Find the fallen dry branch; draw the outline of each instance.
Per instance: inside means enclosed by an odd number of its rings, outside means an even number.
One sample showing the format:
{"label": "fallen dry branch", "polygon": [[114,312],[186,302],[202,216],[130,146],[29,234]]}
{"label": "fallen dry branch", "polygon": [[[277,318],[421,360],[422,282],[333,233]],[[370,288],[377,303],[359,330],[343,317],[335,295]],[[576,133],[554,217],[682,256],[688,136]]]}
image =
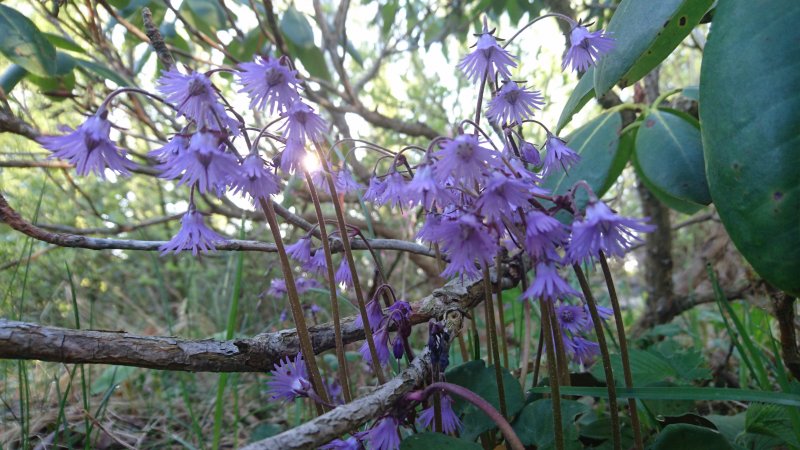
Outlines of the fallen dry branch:
{"label": "fallen dry branch", "polygon": [[[200,372],[262,372],[272,370],[274,364],[282,358],[299,353],[299,340],[295,329],[259,334],[251,338],[223,341],[210,339],[194,340],[162,336],[143,336],[120,331],[78,330],[0,319],[0,358],[50,361],[73,364],[78,363],[126,365],[154,369]],[[411,319],[413,324],[425,323],[434,318],[440,318],[452,310],[468,311],[481,302],[484,298],[482,281],[466,281],[454,280],[419,301],[411,304],[413,312]],[[320,353],[335,347],[333,324],[327,323],[309,328],[315,353]],[[342,319],[343,342],[350,343],[364,339],[363,328],[354,325],[355,316]],[[502,279],[504,288],[514,287],[519,279],[518,270],[512,265]]]}

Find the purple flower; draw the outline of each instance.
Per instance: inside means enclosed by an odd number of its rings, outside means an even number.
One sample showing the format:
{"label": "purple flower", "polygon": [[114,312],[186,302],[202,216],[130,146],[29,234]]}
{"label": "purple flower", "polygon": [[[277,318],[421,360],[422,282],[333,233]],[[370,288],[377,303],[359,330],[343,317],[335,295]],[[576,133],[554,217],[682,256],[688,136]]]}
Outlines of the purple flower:
{"label": "purple flower", "polygon": [[439,181],[445,181],[451,177],[462,182],[471,187],[474,182],[480,181],[484,178],[487,165],[494,164],[494,152],[481,146],[478,138],[472,135],[462,134],[448,141],[443,148],[436,153],[439,159],[435,166],[435,172]]}
{"label": "purple flower", "polygon": [[586,366],[593,364],[594,358],[599,354],[599,345],[580,336],[574,336],[570,338],[564,338],[565,347],[567,352],[571,354],[574,362]]}
{"label": "purple flower", "polygon": [[455,198],[449,189],[446,188],[443,183],[437,180],[434,176],[434,172],[433,165],[428,164],[418,168],[412,180],[407,186],[407,196],[412,204],[421,204],[427,210],[432,209],[434,204],[443,205],[453,202]]}
{"label": "purple flower", "polygon": [[246,62],[239,65],[241,70],[238,74],[242,89],[238,92],[246,92],[250,98],[250,109],[256,109],[263,110],[266,105],[268,114],[284,111],[299,97],[298,90],[300,83],[297,77],[297,72],[282,64],[280,59],[256,57],[255,62]]}
{"label": "purple flower", "polygon": [[475,264],[476,259],[480,260],[483,265],[488,264],[497,253],[498,245],[494,236],[484,224],[475,216],[471,214],[465,214],[457,219],[442,221],[432,234],[441,245],[442,250],[449,256],[450,262],[442,273],[442,277],[449,278],[459,274],[472,279],[480,277],[480,273]]}
{"label": "purple flower", "polygon": [[614,47],[614,39],[602,30],[591,32],[586,28],[580,24],[576,24],[572,29],[570,33],[570,47],[566,52],[562,64],[562,70],[571,65],[574,71],[583,72],[593,65],[600,56],[611,51]]}
{"label": "purple flower", "polygon": [[281,154],[280,165],[281,169],[285,172],[298,171],[302,169],[302,163],[307,153],[305,146],[305,141],[302,139],[290,138],[292,139],[287,139],[285,147]]}
{"label": "purple flower", "polygon": [[[338,194],[345,194],[355,192],[364,187],[354,179],[351,172],[345,167],[334,174],[334,183]],[[326,187],[327,183],[325,183]]]}
{"label": "purple flower", "polygon": [[[602,321],[607,321],[613,314],[613,309],[597,304],[596,307],[598,311],[598,315]],[[593,327],[593,322],[588,304],[584,304],[585,313],[589,321],[589,325]]]}
{"label": "purple flower", "polygon": [[[373,334],[373,341],[375,345],[379,364],[384,365],[388,364],[390,360],[390,352],[388,347],[389,335],[388,329],[385,326]],[[371,366],[372,362],[372,359],[368,343],[366,339],[359,349],[359,351],[365,363]]]}
{"label": "purple flower", "polygon": [[97,176],[104,179],[106,169],[125,176],[130,175],[129,169],[135,168],[135,164],[125,157],[125,152],[117,147],[109,138],[110,130],[110,122],[106,119],[107,113],[103,112],[89,117],[75,130],[67,128],[68,134],[56,136],[40,136],[37,141],[46,149],[52,152],[51,158],[60,158],[68,161],[75,166],[78,175],[83,176],[93,173]]}
{"label": "purple flower", "polygon": [[374,177],[370,178],[369,185],[366,191],[364,192],[363,197],[365,201],[369,201],[375,203],[380,203],[380,199],[383,195],[386,189],[386,182],[376,176],[372,176]]}
{"label": "purple flower", "polygon": [[208,77],[204,74],[193,72],[188,75],[184,75],[174,70],[163,71],[158,81],[158,90],[164,95],[166,100],[174,105],[179,115],[195,121],[198,130],[207,129],[219,131],[227,128],[236,134],[238,127],[238,122],[230,117],[218,100],[219,96]]}
{"label": "purple flower", "polygon": [[297,292],[300,295],[312,289],[320,289],[321,285],[318,281],[312,278],[307,278],[300,276],[295,279],[295,283]]}
{"label": "purple flower", "polygon": [[574,335],[587,331],[591,326],[591,319],[584,307],[571,305],[555,306],[555,314],[562,330],[568,331]]}
{"label": "purple flower", "polygon": [[[378,329],[383,320],[384,316],[379,300],[374,298],[365,305],[370,326],[373,331]],[[354,327],[363,327],[363,321],[361,316],[359,313],[354,321]]]}
{"label": "purple flower", "polygon": [[525,141],[521,141],[519,147],[520,153],[523,160],[533,166],[538,166],[542,164],[541,156],[537,147],[533,144],[529,142]]}
{"label": "purple flower", "polygon": [[516,209],[524,207],[528,205],[528,201],[534,191],[529,185],[520,179],[507,176],[499,171],[493,172],[487,183],[486,187],[476,202],[475,206],[480,209],[482,215],[492,220],[501,221],[503,216],[510,216]]}
{"label": "purple flower", "polygon": [[346,289],[351,286],[353,286],[353,279],[351,270],[346,258],[343,258],[335,274],[335,282],[338,284],[343,285],[343,288]]}
{"label": "purple flower", "polygon": [[536,274],[534,281],[526,291],[522,294],[522,298],[530,300],[541,298],[548,300],[554,300],[571,296],[580,297],[580,294],[575,290],[558,274],[557,267],[552,263],[539,262],[536,267]]}
{"label": "purple flower", "polygon": [[572,224],[571,242],[567,250],[567,256],[573,262],[589,261],[601,251],[611,256],[623,256],[632,244],[639,241],[634,231],[649,232],[653,230],[652,226],[645,224],[644,220],[619,216],[612,212],[608,206],[601,201],[596,201],[589,204],[586,209],[585,218]]}
{"label": "purple flower", "polygon": [[416,236],[418,238],[428,242],[434,242],[438,241],[438,231],[442,221],[441,215],[432,212],[428,212],[425,217],[423,224]]}
{"label": "purple flower", "polygon": [[205,193],[215,189],[219,195],[227,183],[239,170],[238,162],[232,154],[224,152],[221,143],[224,136],[216,132],[200,131],[192,136],[187,150],[177,155],[170,163],[162,165],[164,169],[160,176],[164,178],[176,178],[180,176],[179,184],[196,185],[200,193]]}
{"label": "purple flower", "polygon": [[377,421],[364,438],[369,442],[371,450],[395,450],[399,449],[401,441],[398,429],[400,424],[398,420],[392,416],[387,416]]}
{"label": "purple flower", "polygon": [[176,134],[167,144],[155,150],[148,152],[148,156],[162,163],[158,168],[159,170],[163,170],[169,166],[172,160],[173,160],[188,149],[190,142],[190,135],[180,134]]}
{"label": "purple flower", "polygon": [[[441,395],[440,399],[442,422],[442,432],[446,434],[451,434],[460,431],[462,427],[462,424],[459,418],[453,410],[452,405],[453,402],[449,395]],[[433,429],[434,417],[434,407],[432,401],[430,406],[423,410],[420,414],[417,422],[421,427]]]}
{"label": "purple flower", "polygon": [[548,135],[546,143],[546,154],[543,167],[544,174],[548,175],[559,169],[567,170],[580,161],[580,155],[566,145],[565,141],[553,135]]}
{"label": "purple flower", "polygon": [[392,207],[406,203],[408,191],[407,187],[408,183],[405,177],[397,171],[393,170],[385,179],[382,194],[376,203],[381,204],[388,204]]}
{"label": "purple flower", "polygon": [[359,450],[363,448],[362,444],[359,441],[355,436],[351,436],[345,440],[335,439],[329,443],[320,447],[318,447],[322,450]]}
{"label": "purple flower", "polygon": [[276,298],[281,298],[286,295],[288,291],[286,284],[285,279],[281,278],[276,278],[271,280],[269,289],[267,291],[268,294]]}
{"label": "purple flower", "polygon": [[293,244],[286,246],[285,250],[288,255],[297,261],[301,263],[306,263],[310,261],[311,257],[311,240],[309,236],[305,236]]}
{"label": "purple flower", "polygon": [[248,194],[257,205],[257,199],[269,200],[270,196],[276,194],[280,191],[280,179],[267,169],[261,157],[256,153],[250,153],[244,160],[238,172],[232,177],[231,184],[234,193]]}
{"label": "purple flower", "polygon": [[526,214],[526,226],[525,249],[530,256],[535,259],[540,261],[546,258],[557,259],[556,247],[566,242],[568,235],[564,225],[556,219],[540,211],[532,210]]}
{"label": "purple flower", "polygon": [[191,249],[193,255],[197,255],[199,250],[207,254],[209,250],[215,250],[214,242],[224,242],[226,239],[206,226],[203,219],[203,215],[195,210],[194,205],[190,204],[189,209],[182,219],[182,226],[178,233],[169,241],[159,247],[162,256],[170,252],[178,253],[187,249]]}
{"label": "purple flower", "polygon": [[319,115],[314,112],[313,108],[302,101],[298,99],[291,104],[284,115],[286,120],[283,126],[283,136],[291,141],[293,139],[301,142],[305,142],[306,137],[312,141],[319,142],[327,131],[327,127],[325,122]]}
{"label": "purple flower", "polygon": [[267,383],[267,392],[271,394],[271,399],[281,399],[288,402],[293,400],[298,397],[306,397],[312,392],[312,388],[304,359],[299,352],[293,362],[288,356],[274,365],[274,369],[271,373],[272,377]]}
{"label": "purple flower", "polygon": [[484,24],[484,29],[478,38],[475,50],[464,57],[461,61],[458,66],[473,83],[480,82],[485,75],[490,79],[494,79],[497,72],[506,79],[511,77],[510,68],[518,66],[514,61],[512,55],[498,44],[496,38],[487,29]]}
{"label": "purple flower", "polygon": [[523,120],[533,116],[533,109],[540,109],[544,104],[544,99],[540,91],[531,91],[510,80],[502,87],[498,93],[489,103],[486,115],[497,122],[509,124],[514,123],[521,124]]}
{"label": "purple flower", "polygon": [[319,274],[324,273],[327,269],[327,263],[324,252],[320,247],[314,253],[307,263],[303,265],[306,270]]}
{"label": "purple flower", "polygon": [[405,348],[404,347],[403,339],[400,335],[396,335],[392,345],[392,353],[395,359],[399,360],[403,358]]}

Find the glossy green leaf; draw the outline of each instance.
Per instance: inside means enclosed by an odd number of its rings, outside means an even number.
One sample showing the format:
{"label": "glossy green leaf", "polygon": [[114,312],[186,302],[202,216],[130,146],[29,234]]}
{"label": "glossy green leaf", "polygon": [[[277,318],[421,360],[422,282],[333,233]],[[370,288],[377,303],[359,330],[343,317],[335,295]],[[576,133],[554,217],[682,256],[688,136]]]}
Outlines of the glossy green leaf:
{"label": "glossy green leaf", "polygon": [[184,0],[180,9],[189,24],[200,31],[210,36],[214,36],[217,31],[228,28],[225,12],[217,0]]}
{"label": "glossy green leaf", "polygon": [[77,58],[75,58],[75,63],[80,67],[98,76],[102,79],[114,82],[116,84],[121,87],[124,86],[131,86],[132,84],[113,70],[94,62]]}
{"label": "glossy green leaf", "polygon": [[577,83],[566,103],[560,115],[554,132],[557,134],[569,123],[574,115],[581,110],[586,103],[594,96],[594,87],[593,83],[594,73],[594,67],[590,67]]}
{"label": "glossy green leaf", "polygon": [[[540,448],[546,448],[554,446],[555,434],[554,436],[553,405],[551,399],[539,399],[525,406],[517,419],[513,424],[513,428],[524,445],[534,445]],[[589,410],[588,406],[576,401],[561,399],[562,425],[565,443],[570,444],[576,444],[579,436],[575,421],[577,416]]]}
{"label": "glossy green leaf", "polygon": [[686,424],[673,424],[666,427],[660,432],[650,448],[653,450],[673,450],[677,449],[686,450],[732,450],[733,447],[723,435],[717,431],[709,428]]}
{"label": "glossy green leaf", "polygon": [[449,450],[481,450],[482,447],[476,443],[448,436],[441,433],[426,432],[414,434],[402,440],[400,450],[430,450],[434,449]]}
{"label": "glossy green leaf", "polygon": [[314,35],[310,24],[304,14],[300,12],[292,5],[284,12],[279,25],[281,31],[288,40],[295,45],[303,49],[310,49],[314,48]]}
{"label": "glossy green leaf", "polygon": [[672,197],[698,204],[708,205],[711,201],[705,174],[704,161],[700,131],[696,123],[691,123],[679,116],[654,108],[644,119],[637,132],[635,150],[640,175],[648,180],[651,184]]}
{"label": "glossy green leaf", "polygon": [[7,94],[29,73],[23,68],[16,64],[10,64],[0,76],[0,88]]}
{"label": "glossy green leaf", "polygon": [[758,273],[775,287],[795,295],[800,295],[800,224],[798,217],[800,206],[800,72],[800,28],[796,25],[800,12],[800,2],[793,0],[765,1],[729,0],[718,4],[703,61],[700,86],[702,135],[710,193],[725,227],[738,249]]}
{"label": "glossy green leaf", "polygon": [[568,146],[581,155],[581,161],[567,172],[559,171],[546,179],[543,186],[556,194],[565,194],[578,180],[585,180],[592,188],[598,196],[602,196],[621,172],[624,162],[629,156],[620,151],[620,143],[619,132],[621,128],[621,116],[617,113],[604,113],[573,132],[567,140]]}
{"label": "glossy green leaf", "polygon": [[[468,388],[491,404],[499,411],[499,397],[494,366],[486,367],[484,361],[478,360],[465,363],[448,370],[446,377],[449,382]],[[461,434],[462,438],[470,441],[475,439],[482,433],[497,427],[491,419],[469,402],[459,398],[454,398],[454,411],[459,414],[463,414],[463,428]],[[507,370],[502,369],[505,392],[505,397],[508,414],[513,417],[523,406],[524,396],[519,382]]]}
{"label": "glossy green leaf", "polygon": [[310,48],[305,48],[299,47],[289,42],[290,51],[291,50],[311,76],[330,81],[331,79],[331,75],[328,69],[323,52],[318,48],[314,46]]}
{"label": "glossy green leaf", "polygon": [[595,71],[594,82],[595,93],[598,98],[603,95],[619,82],[623,87],[630,85],[648,73],[670,54],[700,21],[714,0],[661,0],[657,1],[623,0],[618,6],[610,22],[607,30],[616,40],[615,48],[599,60]]}
{"label": "glossy green leaf", "polygon": [[655,185],[645,176],[644,176],[637,157],[634,151],[631,157],[632,164],[639,178],[653,195],[666,206],[672,209],[688,215],[693,214],[705,207],[703,205],[680,199],[672,196]]}
{"label": "glossy green leaf", "polygon": [[681,95],[692,100],[700,102],[699,101],[699,86],[688,86],[684,88],[683,88],[681,92]]}
{"label": "glossy green leaf", "polygon": [[75,77],[73,71],[76,64],[75,59],[68,54],[61,52],[57,52],[56,61],[57,68],[56,71],[56,76],[44,77],[39,77],[30,73],[29,79],[32,83],[38,86],[43,94],[50,96],[54,100],[62,100],[67,98],[70,94],[75,85]]}
{"label": "glossy green leaf", "polygon": [[65,50],[67,50],[79,53],[86,53],[83,47],[82,47],[70,39],[63,37],[63,36],[50,33],[43,33],[47,40],[56,47]]}
{"label": "glossy green leaf", "polygon": [[55,47],[49,42],[44,34],[40,32],[32,21],[24,15],[10,7],[0,4],[0,28],[3,34],[0,44],[0,52],[13,63],[17,64],[33,74],[44,77],[56,75],[56,54]]}

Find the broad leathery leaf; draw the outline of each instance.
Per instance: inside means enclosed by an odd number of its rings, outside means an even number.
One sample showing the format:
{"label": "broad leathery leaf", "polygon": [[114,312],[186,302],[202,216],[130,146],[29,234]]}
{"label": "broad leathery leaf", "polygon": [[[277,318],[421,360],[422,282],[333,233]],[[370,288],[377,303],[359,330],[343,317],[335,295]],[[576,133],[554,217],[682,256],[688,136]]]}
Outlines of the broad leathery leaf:
{"label": "broad leathery leaf", "polygon": [[690,122],[679,116],[653,108],[644,119],[637,132],[635,152],[639,167],[643,176],[659,189],[673,197],[698,204],[709,205],[711,200],[706,179],[702,145],[699,124]]}
{"label": "broad leathery leaf", "polygon": [[800,295],[800,187],[800,50],[800,3],[795,0],[727,0],[718,4],[703,59],[700,82],[700,115],[707,176],[710,192],[723,224],[738,249],[758,273],[772,285],[793,295]]}
{"label": "broad leathery leaf", "polygon": [[632,164],[639,178],[645,186],[658,200],[671,209],[689,215],[693,214],[702,209],[703,205],[674,197],[662,190],[648,179],[640,166],[636,153],[634,152],[631,158]]}
{"label": "broad leathery leaf", "polygon": [[189,24],[204,33],[210,36],[216,36],[217,31],[228,28],[225,12],[217,0],[185,0],[180,9]]}
{"label": "broad leathery leaf", "polygon": [[567,139],[567,145],[581,156],[580,162],[571,168],[568,172],[560,171],[545,179],[543,186],[555,194],[564,195],[578,180],[585,180],[599,197],[603,195],[620,173],[625,164],[620,164],[617,159],[621,156],[627,161],[627,155],[620,155],[620,144],[621,118],[618,113],[604,113],[574,131]]}
{"label": "broad leathery leaf", "polygon": [[666,427],[658,434],[657,438],[650,448],[653,450],[672,450],[676,449],[687,450],[731,450],[734,448],[722,434],[715,430],[690,424],[673,424]]}
{"label": "broad leathery leaf", "polygon": [[480,450],[483,448],[476,443],[452,437],[436,432],[425,432],[414,434],[402,440],[400,450],[430,450],[434,449],[449,450]]}
{"label": "broad leathery leaf", "polygon": [[700,21],[714,0],[661,0],[657,1],[623,0],[618,6],[610,22],[607,30],[616,40],[615,48],[599,60],[595,71],[594,82],[595,93],[598,98],[606,93],[617,83],[624,87],[630,85],[641,78],[653,69],[670,54]]}
{"label": "broad leathery leaf", "polygon": [[292,43],[298,47],[304,49],[309,49],[314,48],[314,35],[310,24],[304,14],[300,13],[292,4],[284,13],[281,19],[279,27],[284,36]]}
{"label": "broad leathery leaf", "polygon": [[[539,448],[553,447],[555,439],[554,430],[553,408],[552,399],[539,399],[525,406],[516,421],[512,424],[515,431],[524,445],[535,445]],[[577,443],[579,434],[575,422],[577,416],[586,412],[590,409],[587,405],[571,400],[561,399],[561,406],[562,422],[561,427],[563,431],[565,443],[570,448]]]}
{"label": "broad leathery leaf", "polygon": [[578,82],[567,101],[560,115],[554,132],[558,134],[566,124],[570,122],[574,114],[578,113],[594,94],[594,87],[593,83],[594,75],[594,67],[590,67],[583,75]]}
{"label": "broad leathery leaf", "polygon": [[99,76],[102,80],[111,81],[121,87],[128,86],[132,86],[132,83],[127,80],[111,69],[100,64],[91,61],[75,58],[75,63],[80,67]]}
{"label": "broad leathery leaf", "polygon": [[[499,397],[494,366],[486,367],[484,361],[478,360],[468,362],[454,367],[447,371],[446,378],[449,382],[465,387],[481,397],[492,405],[499,411]],[[454,398],[454,411],[458,414],[463,414],[463,428],[460,436],[464,439],[470,441],[478,437],[481,433],[495,428],[496,424],[487,416],[473,405],[460,398]],[[507,411],[509,416],[515,415],[523,406],[524,396],[519,382],[506,369],[502,369]]]}
{"label": "broad leathery leaf", "polygon": [[27,71],[39,76],[46,77],[56,75],[56,49],[39,30],[31,20],[21,13],[10,7],[0,4],[0,28],[3,34],[0,44],[0,52],[13,63],[17,64]]}
{"label": "broad leathery leaf", "polygon": [[38,86],[43,94],[47,95],[54,100],[63,100],[69,97],[75,85],[75,76],[73,70],[76,64],[75,59],[68,54],[60,51],[56,54],[57,76],[45,77],[39,77],[30,73],[29,79],[32,83]]}
{"label": "broad leathery leaf", "polygon": [[50,33],[42,33],[51,44],[58,48],[84,54],[86,53],[85,49],[70,39],[62,36]]}

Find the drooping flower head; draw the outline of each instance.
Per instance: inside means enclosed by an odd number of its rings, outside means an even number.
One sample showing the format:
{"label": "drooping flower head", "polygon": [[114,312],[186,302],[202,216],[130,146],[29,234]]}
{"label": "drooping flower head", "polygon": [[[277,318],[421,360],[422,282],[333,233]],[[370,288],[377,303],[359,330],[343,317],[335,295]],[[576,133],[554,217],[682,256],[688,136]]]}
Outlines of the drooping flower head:
{"label": "drooping flower head", "polygon": [[[453,410],[452,405],[453,401],[449,395],[443,394],[440,398],[442,425],[441,433],[450,434],[460,431],[462,427],[461,421]],[[433,429],[434,417],[434,406],[431,401],[431,406],[423,410],[420,414],[417,422],[421,427]]]}
{"label": "drooping flower head", "polygon": [[558,273],[556,265],[552,263],[541,262],[536,265],[536,273],[534,281],[522,295],[522,299],[533,300],[543,298],[550,301],[565,298],[570,296],[577,297],[582,295],[570,286],[568,282],[561,277]]}
{"label": "drooping flower head", "polygon": [[125,152],[117,147],[109,138],[111,125],[107,118],[107,112],[102,112],[89,117],[75,130],[67,128],[68,134],[56,136],[40,136],[37,141],[46,149],[52,152],[51,158],[60,158],[68,161],[75,166],[78,175],[83,176],[93,173],[97,176],[104,179],[106,169],[125,176],[130,174],[129,170],[135,167],[134,163],[125,157]]}
{"label": "drooping flower head", "polygon": [[495,79],[495,72],[507,79],[511,77],[510,68],[518,66],[513,59],[512,54],[499,45],[497,40],[484,24],[483,32],[478,37],[477,43],[475,46],[475,50],[465,56],[461,61],[458,66],[473,83],[478,83],[485,75],[490,79]]}
{"label": "drooping flower head", "polygon": [[304,269],[311,272],[318,274],[322,274],[326,272],[327,268],[327,263],[324,251],[320,248],[314,251],[313,256],[309,259],[307,263],[303,264]]}
{"label": "drooping flower head", "polygon": [[277,298],[281,298],[285,296],[288,292],[285,279],[281,278],[275,278],[270,281],[270,286],[268,290],[267,289],[267,294],[273,297]]}
{"label": "drooping flower head", "polygon": [[573,336],[589,330],[592,325],[589,315],[584,307],[572,305],[564,304],[555,307],[555,314],[561,329],[570,332]]}
{"label": "drooping flower head", "polygon": [[304,236],[296,242],[285,247],[285,250],[288,255],[297,261],[301,263],[307,263],[311,258],[311,240],[309,236]]}
{"label": "drooping flower head", "polygon": [[297,72],[291,69],[279,59],[256,57],[255,62],[246,62],[239,65],[241,70],[238,74],[242,89],[238,92],[246,92],[250,98],[250,108],[262,110],[266,107],[266,111],[270,114],[287,110],[294,101],[299,98],[298,89],[300,83],[297,77]]}
{"label": "drooping flower head", "polygon": [[450,140],[435,154],[439,159],[435,166],[435,173],[440,181],[445,181],[451,177],[464,182],[470,187],[476,181],[484,179],[488,166],[495,165],[493,150],[482,147],[477,137],[469,134],[462,134]]}
{"label": "drooping flower head", "polygon": [[214,131],[201,131],[192,135],[188,148],[183,152],[178,154],[170,163],[161,165],[164,170],[160,176],[168,179],[180,177],[179,184],[195,185],[200,193],[204,193],[214,190],[219,195],[223,194],[225,185],[239,172],[238,162],[232,154],[225,152],[221,145],[224,135]]}
{"label": "drooping flower head", "polygon": [[285,172],[297,171],[301,170],[303,161],[307,154],[307,151],[305,145],[305,140],[301,138],[291,138],[286,141],[284,150],[281,154],[280,163],[280,168]]}
{"label": "drooping flower head", "polygon": [[433,205],[446,205],[454,201],[455,198],[451,191],[445,187],[445,184],[435,178],[433,165],[428,164],[418,167],[411,182],[407,184],[407,197],[411,203],[421,205],[427,210],[432,209]]}
{"label": "drooping flower head", "polygon": [[159,247],[162,256],[173,251],[176,254],[187,249],[191,249],[193,255],[197,255],[198,251],[206,253],[210,250],[215,250],[215,243],[224,242],[226,239],[209,228],[205,225],[202,214],[197,212],[193,204],[190,204],[189,209],[182,219],[181,229],[171,240]]}
{"label": "drooping flower head", "polygon": [[525,249],[530,256],[537,261],[543,261],[547,259],[556,259],[558,256],[556,251],[556,247],[566,242],[568,235],[565,225],[556,219],[540,211],[532,210],[526,214],[526,222]]}
{"label": "drooping flower head", "polygon": [[258,199],[268,200],[271,195],[277,194],[280,190],[280,179],[274,174],[267,169],[261,157],[256,153],[250,153],[244,160],[240,168],[231,179],[231,183],[234,193],[248,194],[255,204],[258,204]]}
{"label": "drooping flower head", "polygon": [[510,81],[505,83],[498,93],[489,103],[486,116],[500,123],[512,124],[511,123],[521,124],[523,120],[533,117],[534,109],[540,109],[544,104],[544,99],[540,91],[533,91],[526,88],[513,81]]}
{"label": "drooping flower head", "polygon": [[340,285],[341,285],[346,289],[349,287],[353,286],[353,279],[351,270],[346,258],[342,258],[342,260],[335,274],[335,282]]}
{"label": "drooping flower head", "polygon": [[580,161],[580,155],[566,145],[563,140],[551,134],[547,138],[545,147],[546,151],[543,167],[544,175],[549,175],[559,170],[567,170],[576,164]]}
{"label": "drooping flower head", "polygon": [[369,201],[374,203],[378,203],[383,194],[386,189],[386,182],[382,179],[376,176],[370,178],[368,189],[364,192],[363,197],[365,201]]}
{"label": "drooping flower head", "polygon": [[568,258],[573,262],[591,261],[601,251],[612,256],[623,256],[632,244],[640,240],[634,232],[649,232],[653,230],[652,226],[646,224],[643,219],[629,218],[620,216],[612,212],[608,206],[601,201],[594,201],[587,206],[584,219],[573,223],[571,240],[567,253]]}
{"label": "drooping flower head", "polygon": [[566,352],[572,356],[573,361],[584,366],[588,366],[592,364],[596,356],[600,353],[599,344],[580,336],[573,336],[569,338],[564,337],[565,348]]}
{"label": "drooping flower head", "polygon": [[594,65],[600,56],[611,51],[614,47],[614,39],[602,30],[591,32],[581,24],[577,23],[572,29],[569,37],[570,45],[565,54],[562,64],[562,70],[571,65],[573,71],[580,72],[586,71],[589,67]]}
{"label": "drooping flower head", "polygon": [[[364,187],[355,180],[350,170],[345,167],[334,174],[334,183],[338,194],[346,194],[355,192]],[[326,181],[325,185],[327,185]]]}
{"label": "drooping flower head", "polygon": [[182,74],[176,70],[172,69],[163,72],[158,81],[158,90],[164,95],[166,100],[174,105],[179,115],[194,121],[199,129],[208,129],[218,131],[228,129],[234,133],[238,132],[238,122],[229,116],[219,101],[219,95],[206,75],[194,71],[187,75]]}
{"label": "drooping flower head", "polygon": [[[380,365],[384,366],[389,363],[391,354],[388,345],[390,337],[388,327],[383,327],[373,333],[373,341],[376,348],[376,354]],[[371,365],[372,363],[372,358],[368,343],[366,339],[359,349],[362,358],[366,364]]]}
{"label": "drooping flower head", "polygon": [[388,204],[393,207],[407,203],[408,199],[408,181],[402,174],[393,169],[391,171],[384,181],[383,191],[376,203],[381,204]]}
{"label": "drooping flower head", "polygon": [[430,234],[440,243],[442,251],[449,256],[450,262],[442,273],[442,277],[448,278],[458,275],[465,276],[471,279],[478,278],[480,273],[474,262],[478,259],[483,265],[488,264],[496,255],[498,248],[497,240],[493,233],[473,214],[465,214],[454,220],[442,220]]}
{"label": "drooping flower head", "polygon": [[159,170],[163,170],[168,167],[171,162],[179,155],[188,150],[191,136],[180,133],[175,135],[170,140],[170,141],[160,148],[148,152],[148,156],[162,163],[158,168]]}
{"label": "drooping flower head", "polygon": [[501,221],[503,216],[509,216],[519,208],[527,206],[533,192],[544,192],[534,186],[530,186],[521,179],[496,171],[491,174],[484,190],[480,195],[475,205],[476,207],[480,208],[481,214],[492,220]]}
{"label": "drooping flower head", "polygon": [[325,121],[315,112],[313,108],[297,98],[289,107],[285,114],[285,121],[283,125],[283,136],[288,140],[296,140],[304,143],[307,137],[310,141],[320,142],[327,129]]}
{"label": "drooping flower head", "polygon": [[281,399],[288,402],[293,400],[298,397],[306,397],[313,391],[307,370],[306,364],[301,353],[299,353],[292,361],[288,356],[274,365],[274,369],[271,373],[272,377],[267,383],[267,392],[271,394],[271,399]]}
{"label": "drooping flower head", "polygon": [[[372,298],[366,305],[367,316],[372,330],[374,331],[378,329],[383,321],[384,315],[378,298]],[[357,315],[353,325],[356,327],[363,327],[363,321],[361,315]]]}
{"label": "drooping flower head", "polygon": [[395,450],[399,449],[401,441],[398,431],[400,424],[399,420],[391,416],[386,416],[378,421],[368,432],[364,439],[369,442],[371,450]]}

